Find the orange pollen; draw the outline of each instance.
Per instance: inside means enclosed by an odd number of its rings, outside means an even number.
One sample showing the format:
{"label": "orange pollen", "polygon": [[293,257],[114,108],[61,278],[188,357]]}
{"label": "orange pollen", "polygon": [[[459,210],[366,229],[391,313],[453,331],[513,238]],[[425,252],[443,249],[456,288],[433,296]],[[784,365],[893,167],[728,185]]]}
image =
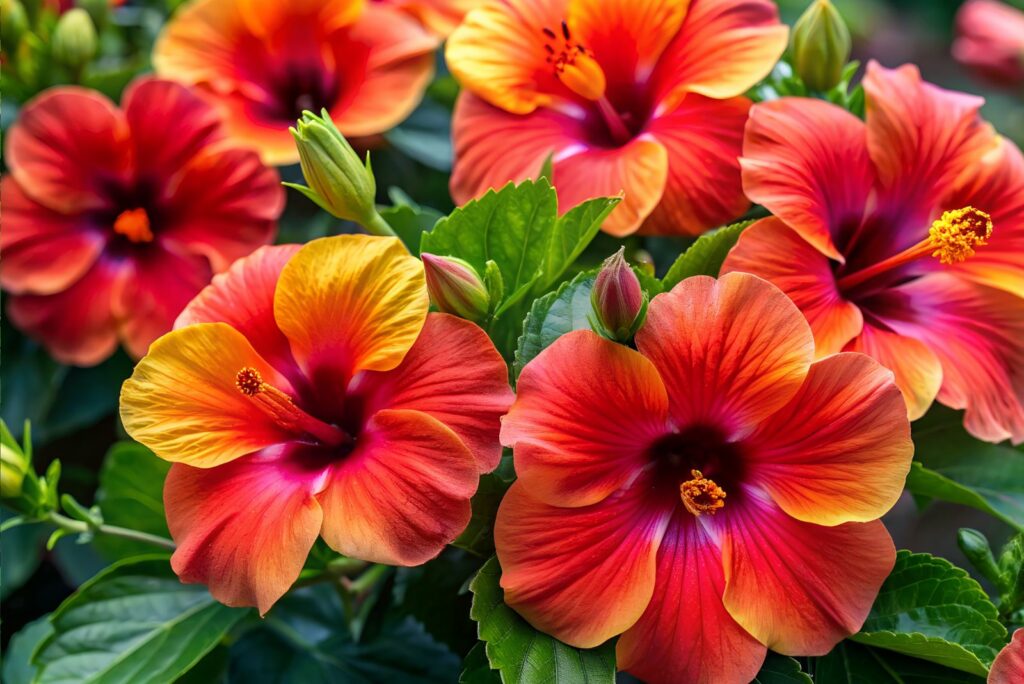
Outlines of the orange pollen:
{"label": "orange pollen", "polygon": [[547,41],[544,46],[547,53],[546,62],[553,67],[556,77],[564,72],[567,66],[574,65],[577,57],[586,55],[588,50],[581,44],[572,42],[570,33],[567,23],[563,20],[560,25],[561,42],[559,39],[559,34],[549,28],[543,28],[542,31]]}
{"label": "orange pollen", "polygon": [[932,256],[939,259],[942,264],[953,264],[961,262],[974,255],[976,246],[985,246],[994,229],[990,214],[970,206],[963,208],[944,212],[940,218],[934,222],[929,231],[929,243],[934,249]]}
{"label": "orange pollen", "polygon": [[714,514],[725,505],[726,492],[712,480],[704,478],[700,470],[691,470],[692,479],[683,482],[680,486],[680,494],[683,504],[690,513],[696,516],[706,513]]}
{"label": "orange pollen", "polygon": [[132,243],[151,242],[154,238],[149,219],[145,209],[137,208],[122,211],[114,221],[113,229],[116,233],[125,237]]}
{"label": "orange pollen", "polygon": [[262,390],[264,382],[261,375],[257,369],[250,367],[244,367],[236,373],[236,388],[246,396],[254,396]]}

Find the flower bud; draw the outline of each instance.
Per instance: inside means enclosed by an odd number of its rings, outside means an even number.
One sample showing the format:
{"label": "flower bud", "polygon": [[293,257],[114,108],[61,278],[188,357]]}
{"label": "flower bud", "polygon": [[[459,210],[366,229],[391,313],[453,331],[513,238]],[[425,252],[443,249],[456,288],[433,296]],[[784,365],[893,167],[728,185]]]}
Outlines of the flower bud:
{"label": "flower bud", "polygon": [[29,466],[28,460],[22,452],[5,444],[0,444],[0,497],[7,498],[15,498],[21,495],[23,482]]}
{"label": "flower bud", "polygon": [[89,15],[84,9],[74,8],[63,14],[58,21],[52,37],[52,54],[58,62],[74,71],[79,71],[89,63],[97,52],[98,41],[96,29]]}
{"label": "flower bud", "polygon": [[476,271],[468,262],[452,257],[443,257],[423,252],[421,256],[424,266],[427,286],[431,301],[440,311],[453,314],[465,319],[475,322],[482,320],[490,310],[490,294]]}
{"label": "flower bud", "polygon": [[984,534],[971,528],[962,528],[958,530],[957,539],[958,546],[971,563],[981,574],[994,583],[999,583],[1000,572],[988,541]]}
{"label": "flower bud", "polygon": [[845,22],[830,0],[814,0],[794,26],[791,38],[791,60],[796,73],[811,90],[828,91],[839,83],[851,51],[851,37]]}
{"label": "flower bud", "polygon": [[591,295],[592,308],[596,321],[608,337],[621,341],[625,341],[632,337],[642,320],[642,315],[646,306],[646,300],[638,278],[624,258],[624,247],[605,260],[596,278]]}
{"label": "flower bud", "polygon": [[28,18],[24,7],[19,0],[0,0],[0,38],[4,51],[8,54],[16,54],[21,38],[28,29]]}
{"label": "flower bud", "polygon": [[367,158],[365,165],[330,118],[324,109],[320,117],[306,111],[295,127],[290,129],[298,148],[302,173],[309,187],[292,184],[287,185],[298,190],[334,216],[366,225],[377,215],[375,204],[376,183]]}

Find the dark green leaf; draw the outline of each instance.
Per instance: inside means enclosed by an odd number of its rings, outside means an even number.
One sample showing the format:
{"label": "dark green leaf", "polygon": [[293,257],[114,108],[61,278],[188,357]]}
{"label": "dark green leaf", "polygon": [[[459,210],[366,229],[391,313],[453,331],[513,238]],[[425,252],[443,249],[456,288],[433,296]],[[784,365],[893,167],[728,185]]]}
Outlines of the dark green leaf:
{"label": "dark green leaf", "polygon": [[483,642],[477,642],[470,650],[463,663],[463,668],[459,678],[459,684],[501,684],[501,678],[499,673],[490,667]]}
{"label": "dark green leaf", "polygon": [[451,170],[453,153],[451,138],[451,114],[448,109],[426,98],[420,105],[403,123],[387,132],[384,136],[388,141],[403,153],[428,167],[442,171]]}
{"label": "dark green leaf", "polygon": [[472,517],[466,528],[452,544],[481,557],[489,557],[494,551],[493,527],[498,507],[511,481],[496,471],[482,476],[477,491],[472,500]]}
{"label": "dark green leaf", "polygon": [[742,231],[753,222],[745,221],[715,230],[702,236],[681,255],[669,269],[662,281],[665,291],[669,290],[684,279],[698,275],[717,277],[728,252],[736,243]]}
{"label": "dark green leaf", "polygon": [[884,584],[861,631],[850,638],[860,643],[888,649],[977,675],[986,675],[989,664],[1007,640],[1006,630],[997,620],[997,610],[979,584],[964,571],[945,560],[929,555],[900,551],[897,555],[896,566]]}
{"label": "dark green leaf", "polygon": [[522,332],[515,355],[514,373],[517,378],[525,365],[562,335],[573,330],[590,329],[591,293],[596,275],[596,270],[579,274],[573,280],[563,284],[558,290],[535,300],[524,322]]}
{"label": "dark green leaf", "polygon": [[580,684],[615,683],[615,655],[614,644],[610,642],[593,649],[578,649],[567,645],[535,629],[504,603],[500,580],[500,568],[496,558],[492,558],[483,567],[469,586],[474,595],[471,617],[478,622],[478,635],[486,644],[486,654],[492,668],[499,670],[504,684]]}
{"label": "dark green leaf", "polygon": [[[169,533],[165,519],[162,493],[164,481],[170,465],[140,444],[133,442],[116,442],[107,453],[100,475],[100,485],[96,499],[107,523],[169,538]],[[104,555],[112,559],[117,559],[154,552],[152,545],[100,534],[96,539],[96,545]]]}
{"label": "dark green leaf", "polygon": [[106,684],[144,684],[171,681],[187,671],[220,642],[229,629],[251,611],[227,607],[215,601],[202,586],[181,584],[171,570],[166,557],[150,556],[119,562],[85,584],[61,605],[50,620],[55,632],[42,643],[33,660],[40,668],[38,684],[90,682]]}
{"label": "dark green leaf", "polygon": [[848,641],[839,643],[827,656],[810,659],[810,670],[816,683],[824,684],[984,684],[983,678],[955,670],[949,669],[933,663],[880,649],[871,648]]}
{"label": "dark green leaf", "polygon": [[463,652],[476,641],[475,626],[469,616],[471,597],[464,590],[466,584],[482,564],[482,559],[471,555],[457,548],[447,548],[436,558],[421,566],[397,569],[392,593],[392,610],[402,615],[408,615],[416,619],[434,639],[445,645],[454,652]]}
{"label": "dark green leaf", "polygon": [[389,192],[394,206],[379,208],[379,213],[388,223],[413,255],[419,256],[420,242],[424,233],[430,231],[442,214],[435,209],[418,205],[402,192],[396,188],[391,188]]}
{"label": "dark green leaf", "polygon": [[[2,576],[0,576],[0,599],[4,599],[25,583],[36,569],[41,561],[44,542],[51,530],[45,525],[37,523],[30,523],[16,526],[0,534],[0,558],[2,558]],[[0,520],[6,521],[15,515],[5,509],[0,509]]]}
{"label": "dark green leaf", "polygon": [[545,261],[542,268],[543,275],[534,294],[540,294],[549,290],[596,236],[603,222],[620,201],[620,198],[595,198],[587,201],[571,209],[557,220],[555,229],[552,234]]}
{"label": "dark green leaf", "polygon": [[769,652],[765,661],[760,671],[751,684],[813,684],[810,676],[802,670],[799,662],[792,658]]}
{"label": "dark green leaf", "polygon": [[49,620],[48,614],[28,624],[12,636],[3,660],[3,684],[31,684],[35,676],[37,669],[31,662],[32,654],[42,641],[51,635],[53,630]]}

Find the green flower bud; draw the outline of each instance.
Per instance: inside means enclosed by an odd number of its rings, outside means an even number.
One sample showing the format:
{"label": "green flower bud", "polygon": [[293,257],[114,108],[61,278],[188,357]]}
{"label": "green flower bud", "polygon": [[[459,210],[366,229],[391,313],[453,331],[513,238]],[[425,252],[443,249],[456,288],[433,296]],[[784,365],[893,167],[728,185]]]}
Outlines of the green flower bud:
{"label": "green flower bud", "polygon": [[840,82],[843,70],[849,58],[851,50],[851,37],[845,22],[830,0],[814,0],[795,25],[791,37],[791,60],[796,73],[810,89],[823,92],[831,89]]}
{"label": "green flower bud", "polygon": [[54,30],[51,47],[53,56],[58,62],[74,71],[79,71],[87,65],[96,54],[98,45],[97,33],[92,20],[87,12],[80,8],[74,8],[63,14],[60,18]]}
{"label": "green flower bud", "polygon": [[29,27],[27,14],[23,5],[17,0],[0,0],[0,39],[4,51],[8,54],[12,54],[16,52],[22,37]]}
{"label": "green flower bud", "polygon": [[29,465],[28,460],[22,452],[5,444],[0,444],[0,498],[18,498],[22,492],[22,487]]}
{"label": "green flower bud", "polygon": [[424,266],[427,286],[431,301],[440,311],[453,314],[465,319],[475,322],[482,320],[490,310],[490,295],[479,275],[471,265],[463,260],[452,257],[443,257],[423,252],[421,256]]}
{"label": "green flower bud", "polygon": [[111,0],[77,0],[76,5],[87,11],[92,19],[95,26],[100,29],[106,26],[110,11]]}
{"label": "green flower bud", "polygon": [[1000,571],[997,565],[988,540],[982,532],[969,528],[962,528],[958,530],[957,539],[958,546],[974,567],[989,580],[998,585],[1000,580]]}
{"label": "green flower bud", "polygon": [[592,311],[600,332],[612,339],[622,342],[628,341],[642,322],[646,308],[647,302],[638,278],[624,258],[624,247],[605,260],[596,278],[591,294]]}
{"label": "green flower bud", "polygon": [[376,186],[368,156],[365,165],[330,118],[327,111],[323,109],[321,117],[306,111],[295,127],[290,129],[298,148],[302,173],[309,187],[285,183],[290,187],[298,190],[334,216],[366,225],[376,220],[377,214],[375,203]]}

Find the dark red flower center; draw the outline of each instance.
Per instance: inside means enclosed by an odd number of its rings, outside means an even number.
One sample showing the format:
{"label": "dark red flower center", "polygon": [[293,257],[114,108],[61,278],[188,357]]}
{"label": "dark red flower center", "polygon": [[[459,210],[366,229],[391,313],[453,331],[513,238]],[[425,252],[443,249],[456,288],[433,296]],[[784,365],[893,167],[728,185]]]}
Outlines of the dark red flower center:
{"label": "dark red flower center", "polygon": [[664,434],[653,442],[647,449],[647,455],[653,467],[652,481],[660,496],[679,502],[696,515],[715,512],[723,507],[727,496],[737,496],[744,474],[744,457],[742,443],[727,440],[725,432],[711,425],[692,425],[681,430]]}
{"label": "dark red flower center", "polygon": [[266,87],[270,98],[266,105],[267,113],[269,117],[293,124],[306,111],[319,112],[323,109],[331,110],[338,101],[342,88],[339,76],[318,65],[306,64],[291,64],[270,75]]}

